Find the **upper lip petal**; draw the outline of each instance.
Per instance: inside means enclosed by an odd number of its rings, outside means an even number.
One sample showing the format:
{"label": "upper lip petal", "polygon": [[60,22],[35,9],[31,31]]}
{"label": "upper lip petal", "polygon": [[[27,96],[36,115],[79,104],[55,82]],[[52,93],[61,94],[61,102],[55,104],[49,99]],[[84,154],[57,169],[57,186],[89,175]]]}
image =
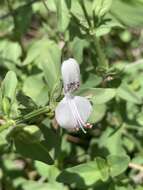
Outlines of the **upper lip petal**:
{"label": "upper lip petal", "polygon": [[64,86],[64,90],[66,94],[68,92],[72,93],[75,90],[79,88],[80,82],[80,71],[79,66],[75,59],[71,58],[69,58],[69,59],[63,62],[62,65],[61,72],[62,70],[62,77]]}

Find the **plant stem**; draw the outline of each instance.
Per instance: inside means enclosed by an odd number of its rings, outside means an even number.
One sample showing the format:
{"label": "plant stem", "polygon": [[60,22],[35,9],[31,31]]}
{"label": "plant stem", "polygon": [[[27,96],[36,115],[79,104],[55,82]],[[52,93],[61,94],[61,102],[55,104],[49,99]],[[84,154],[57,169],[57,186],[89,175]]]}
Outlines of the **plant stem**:
{"label": "plant stem", "polygon": [[[105,55],[104,51],[102,49],[100,42],[100,38],[94,37],[94,42],[96,50],[96,51],[98,57],[98,61],[99,63],[98,68],[102,70],[103,68],[103,70],[107,70],[108,68],[108,62]],[[88,24],[90,31],[92,28],[92,24],[91,22],[85,6],[84,1],[85,0],[80,0],[80,4],[82,8],[83,12]]]}
{"label": "plant stem", "polygon": [[47,107],[40,108],[37,110],[29,113],[25,115],[19,119],[16,120],[16,124],[18,124],[29,120],[35,117],[45,113],[48,113],[50,110],[49,106],[45,106]]}
{"label": "plant stem", "polygon": [[129,163],[128,167],[129,165],[129,168],[141,171],[142,173],[143,171],[143,165],[141,165],[133,163]]}
{"label": "plant stem", "polygon": [[45,1],[46,0],[42,0],[43,5],[44,5],[48,12],[49,12],[48,6],[47,5]]}
{"label": "plant stem", "polygon": [[106,58],[105,54],[102,49],[100,42],[100,39],[96,37],[94,38],[94,42],[96,50],[96,51],[98,58],[98,68],[104,69],[107,70],[108,68],[108,62]]}
{"label": "plant stem", "polygon": [[49,106],[47,106],[45,107],[37,109],[39,110],[33,111],[27,114],[22,117],[15,120],[10,120],[4,124],[2,125],[0,125],[0,132],[1,132],[6,129],[7,129],[11,126],[14,126],[27,121],[35,117],[45,113],[49,113],[51,110]]}
{"label": "plant stem", "polygon": [[90,19],[87,12],[84,2],[84,0],[80,0],[80,4],[81,6],[85,17],[89,26],[90,29],[92,25],[91,24]]}

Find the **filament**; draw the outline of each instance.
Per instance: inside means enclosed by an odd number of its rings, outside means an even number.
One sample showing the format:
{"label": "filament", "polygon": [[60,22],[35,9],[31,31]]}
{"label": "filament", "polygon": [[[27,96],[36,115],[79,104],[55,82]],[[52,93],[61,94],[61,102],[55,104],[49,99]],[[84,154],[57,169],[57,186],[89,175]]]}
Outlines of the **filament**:
{"label": "filament", "polygon": [[79,121],[80,127],[85,134],[86,132],[83,127],[84,125],[85,127],[85,124],[80,115],[76,105],[74,101],[75,100],[71,100],[72,102],[73,108],[74,106],[74,111],[76,112],[78,123]]}
{"label": "filament", "polygon": [[[73,100],[67,100],[71,110],[74,118],[77,124],[78,122],[79,126],[84,133],[86,133],[86,132],[83,127],[83,125],[82,127],[83,122],[78,112],[76,105],[74,105],[71,101]],[[73,110],[73,108],[74,108],[74,109]],[[76,109],[75,110],[75,108],[76,108]]]}

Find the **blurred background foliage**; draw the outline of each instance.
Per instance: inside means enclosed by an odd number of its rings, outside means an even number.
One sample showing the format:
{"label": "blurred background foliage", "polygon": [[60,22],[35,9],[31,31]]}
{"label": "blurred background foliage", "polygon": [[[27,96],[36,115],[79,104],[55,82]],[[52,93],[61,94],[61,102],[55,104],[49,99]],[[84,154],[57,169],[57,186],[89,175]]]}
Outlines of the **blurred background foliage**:
{"label": "blurred background foliage", "polygon": [[[143,58],[143,0],[23,0],[0,0],[0,7],[0,117],[0,189],[5,190],[61,190],[91,189],[110,190],[143,190]],[[80,63],[81,72],[82,86],[77,93],[90,99],[93,105],[93,112],[89,120],[93,125],[93,129],[89,130],[86,135],[81,132],[70,132],[62,130],[58,127],[54,118],[54,110],[56,105],[63,96],[60,72],[61,61],[73,56]]]}

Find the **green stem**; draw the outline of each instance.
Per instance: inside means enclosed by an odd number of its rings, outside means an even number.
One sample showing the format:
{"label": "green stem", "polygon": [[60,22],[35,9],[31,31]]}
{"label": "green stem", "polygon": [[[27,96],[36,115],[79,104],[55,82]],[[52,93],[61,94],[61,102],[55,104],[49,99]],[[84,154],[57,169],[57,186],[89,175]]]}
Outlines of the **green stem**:
{"label": "green stem", "polygon": [[49,106],[45,106],[47,107],[40,108],[37,110],[32,112],[25,115],[19,119],[16,120],[16,124],[22,123],[31,119],[42,114],[47,113],[50,111],[50,110]]}
{"label": "green stem", "polygon": [[125,128],[130,130],[134,130],[143,132],[143,128],[141,126],[129,125],[125,125]]}
{"label": "green stem", "polygon": [[45,1],[46,0],[42,0],[43,5],[44,5],[48,12],[49,12],[49,9]]}
{"label": "green stem", "polygon": [[96,51],[98,58],[98,68],[99,68],[107,70],[108,68],[108,62],[105,55],[104,51],[102,49],[104,48],[101,47],[100,40],[100,39],[96,37],[94,38],[94,42],[96,50]]}
{"label": "green stem", "polygon": [[90,19],[87,12],[84,2],[84,0],[80,0],[80,4],[81,6],[85,17],[89,26],[90,29],[92,25],[91,24]]}
{"label": "green stem", "polygon": [[49,106],[45,106],[47,107],[39,108],[38,110],[34,111],[31,112],[16,120],[10,120],[4,124],[2,125],[0,125],[0,132],[1,132],[6,129],[7,129],[11,126],[14,126],[27,121],[35,117],[45,113],[49,113],[51,110]]}
{"label": "green stem", "polygon": [[[96,37],[94,37],[94,42],[96,50],[96,51],[98,58],[99,65],[98,68],[102,70],[103,68],[103,70],[107,70],[108,68],[108,62],[105,55],[104,51],[102,49],[104,48],[102,48],[100,43],[100,39]],[[87,21],[88,25],[91,30],[92,26],[92,25],[86,9],[84,2],[84,0],[80,0],[80,4],[82,8],[84,15]]]}

